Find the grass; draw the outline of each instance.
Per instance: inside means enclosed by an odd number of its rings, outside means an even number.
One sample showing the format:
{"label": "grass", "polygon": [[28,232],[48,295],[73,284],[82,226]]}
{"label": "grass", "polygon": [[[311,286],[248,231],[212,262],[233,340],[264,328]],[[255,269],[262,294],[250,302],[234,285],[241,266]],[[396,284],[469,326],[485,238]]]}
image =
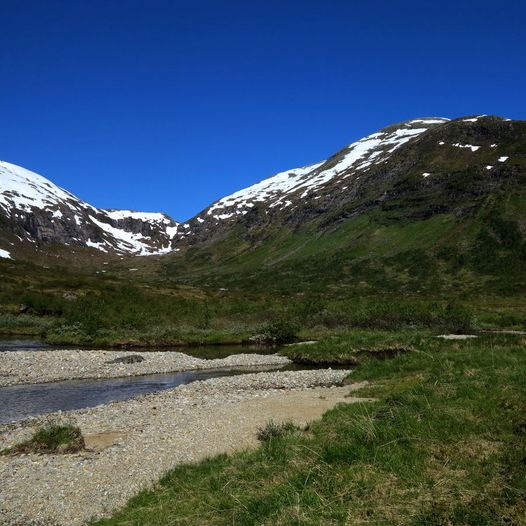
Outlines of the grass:
{"label": "grass", "polygon": [[[474,340],[442,341],[427,334],[385,333],[371,332],[347,336],[350,350],[357,344],[392,345],[394,341],[414,344],[415,352],[401,354],[391,360],[366,360],[351,374],[354,381],[368,380],[371,385],[359,394],[376,398],[376,402],[341,405],[330,411],[303,433],[270,433],[273,437],[257,450],[219,456],[194,465],[177,466],[151,490],[142,492],[111,518],[95,522],[96,526],[137,525],[331,525],[355,524],[428,526],[451,525],[525,525],[526,504],[526,396],[524,339],[519,336],[487,335]],[[338,355],[345,353],[342,335]],[[302,352],[311,353],[310,346],[301,346]]]}
{"label": "grass", "polygon": [[30,439],[15,446],[2,451],[2,455],[11,455],[31,453],[50,454],[62,453],[61,454],[78,452],[85,448],[84,440],[80,430],[77,426],[71,423],[52,422],[37,430]]}
{"label": "grass", "polygon": [[335,366],[340,365],[357,365],[371,359],[381,359],[390,358],[408,352],[412,352],[423,344],[428,345],[427,341],[434,335],[430,330],[426,331],[406,330],[392,331],[364,329],[356,329],[327,337],[313,344],[305,345],[290,345],[283,348],[280,352],[298,364]]}

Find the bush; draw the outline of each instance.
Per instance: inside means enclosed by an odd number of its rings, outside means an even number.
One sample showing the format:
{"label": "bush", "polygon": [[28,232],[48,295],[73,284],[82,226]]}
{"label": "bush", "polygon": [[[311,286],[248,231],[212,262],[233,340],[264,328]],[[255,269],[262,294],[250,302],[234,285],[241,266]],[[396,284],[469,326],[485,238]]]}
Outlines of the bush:
{"label": "bush", "polygon": [[441,316],[443,329],[453,333],[464,333],[473,331],[475,328],[475,319],[473,313],[463,306],[455,302],[450,302],[445,307]]}
{"label": "bush", "polygon": [[285,320],[279,320],[265,326],[262,330],[262,333],[266,335],[270,341],[271,340],[277,343],[289,343],[297,340],[296,331],[297,333],[298,327],[294,324]]}

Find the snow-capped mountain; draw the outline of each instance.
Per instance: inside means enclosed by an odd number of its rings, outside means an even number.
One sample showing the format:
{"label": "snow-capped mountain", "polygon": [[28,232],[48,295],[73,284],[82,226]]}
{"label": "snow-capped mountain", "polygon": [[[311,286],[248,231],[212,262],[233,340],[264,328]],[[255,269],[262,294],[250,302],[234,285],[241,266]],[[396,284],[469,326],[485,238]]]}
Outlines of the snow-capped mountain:
{"label": "snow-capped mountain", "polygon": [[238,221],[255,208],[264,207],[264,214],[291,213],[299,206],[322,198],[332,191],[341,193],[351,189],[372,168],[380,165],[389,159],[392,154],[402,146],[415,140],[430,129],[447,123],[450,119],[433,117],[412,120],[387,127],[347,146],[328,159],[306,166],[284,171],[246,188],[218,200],[180,228],[177,236],[180,240],[191,239],[193,234],[199,234],[199,238],[207,232],[221,229]]}
{"label": "snow-capped mountain", "polygon": [[400,221],[428,218],[435,214],[453,212],[457,217],[476,207],[481,198],[514,180],[519,172],[516,151],[524,143],[524,122],[481,115],[451,120],[437,117],[416,119],[389,126],[352,143],[325,160],[303,167],[287,170],[220,199],[186,222],[177,223],[164,214],[100,209],[86,203],[37,174],[6,162],[0,164],[0,259],[12,257],[10,247],[19,241],[48,246],[55,244],[84,247],[110,253],[137,255],[158,255],[183,250],[190,245],[208,247],[230,235],[237,237],[250,247],[284,228],[293,231],[303,225],[315,224],[310,231],[321,233],[363,213],[388,213]]}
{"label": "snow-capped mountain", "polygon": [[[21,241],[26,241],[34,244],[47,243],[57,243],[72,246],[91,247],[103,252],[115,252],[124,254],[153,255],[168,253],[172,248],[172,240],[179,225],[169,217],[160,213],[147,213],[124,210],[106,210],[97,208],[85,202],[38,174],[8,162],[0,161],[0,217],[2,230],[7,229]],[[3,257],[10,257],[9,250],[3,249],[8,254]]]}

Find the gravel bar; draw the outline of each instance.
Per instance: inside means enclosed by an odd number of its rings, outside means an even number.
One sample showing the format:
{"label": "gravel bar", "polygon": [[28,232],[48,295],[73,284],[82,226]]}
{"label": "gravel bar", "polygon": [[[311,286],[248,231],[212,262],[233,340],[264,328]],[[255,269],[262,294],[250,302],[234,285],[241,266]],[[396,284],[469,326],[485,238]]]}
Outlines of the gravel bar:
{"label": "gravel bar", "polygon": [[[235,354],[223,359],[201,359],[178,352],[145,352],[141,353],[122,351],[84,350],[56,350],[52,351],[26,351],[0,352],[0,387],[21,384],[45,383],[64,380],[112,378],[215,368],[275,365],[279,366],[291,363],[288,358],[274,354],[267,355],[251,354]],[[143,361],[135,363],[110,363],[117,359],[131,357],[141,356]]]}
{"label": "gravel bar", "polygon": [[199,381],[161,392],[144,395],[136,398],[58,414],[44,415],[19,423],[0,426],[0,450],[30,437],[37,426],[58,418],[75,422],[82,430],[88,449],[80,453],[64,455],[45,455],[29,454],[0,457],[0,515],[3,525],[82,525],[94,517],[106,516],[125,505],[129,498],[151,485],[175,464],[197,461],[206,457],[255,446],[257,428],[270,420],[289,420],[304,423],[316,418],[337,403],[367,400],[346,397],[350,391],[359,388],[360,384],[341,386],[341,382],[351,371],[322,369],[318,370],[263,372]]}

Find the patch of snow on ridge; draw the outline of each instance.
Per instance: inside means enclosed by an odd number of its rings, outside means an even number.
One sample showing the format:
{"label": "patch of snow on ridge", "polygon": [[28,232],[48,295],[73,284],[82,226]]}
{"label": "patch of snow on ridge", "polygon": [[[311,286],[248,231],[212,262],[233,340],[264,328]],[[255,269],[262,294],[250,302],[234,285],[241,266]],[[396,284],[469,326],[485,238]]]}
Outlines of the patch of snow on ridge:
{"label": "patch of snow on ridge", "polygon": [[7,259],[12,259],[10,252],[6,251],[8,250],[0,249],[0,258]]}
{"label": "patch of snow on ridge", "polygon": [[463,118],[462,122],[476,122],[481,118],[488,116],[484,114],[476,117],[464,119]]}
{"label": "patch of snow on ridge", "polygon": [[140,234],[137,234],[119,229],[98,220],[90,214],[89,219],[100,228],[113,237],[116,242],[118,248],[123,251],[131,251],[139,255],[151,255],[157,251],[144,242],[145,237]]}
{"label": "patch of snow on ridge", "polygon": [[472,152],[478,151],[477,150],[481,147],[467,144],[465,145],[460,143],[456,143],[452,145],[452,146],[460,148],[467,148],[472,150]]}
{"label": "patch of snow on ridge", "polygon": [[449,121],[451,119],[445,118],[430,118],[428,119],[415,119],[409,122],[413,123],[437,124],[442,124]]}
{"label": "patch of snow on ridge", "polygon": [[503,162],[508,161],[506,160],[510,157],[506,156],[502,156],[501,157],[500,156],[498,160],[499,162]]}
{"label": "patch of snow on ridge", "polygon": [[129,210],[104,210],[105,214],[112,219],[117,220],[127,219],[129,218],[134,219],[138,219],[147,222],[153,221],[154,222],[166,223],[166,224],[170,223],[170,219],[165,216],[164,214],[160,213],[138,212]]}
{"label": "patch of snow on ridge", "polygon": [[426,178],[431,175],[431,173],[425,172],[422,174],[422,177]]}
{"label": "patch of snow on ridge", "polygon": [[264,201],[273,196],[288,192],[297,186],[305,176],[312,172],[322,165],[325,161],[319,163],[282,172],[242,190],[236,192],[219,200],[209,208],[206,215],[214,215],[214,211],[235,206],[239,208],[254,206],[247,201]]}

